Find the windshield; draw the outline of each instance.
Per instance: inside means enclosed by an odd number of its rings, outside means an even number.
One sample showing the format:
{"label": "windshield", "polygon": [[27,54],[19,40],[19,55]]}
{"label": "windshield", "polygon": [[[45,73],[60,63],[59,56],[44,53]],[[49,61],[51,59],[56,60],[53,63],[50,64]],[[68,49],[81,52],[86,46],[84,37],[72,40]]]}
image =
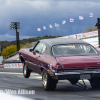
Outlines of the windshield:
{"label": "windshield", "polygon": [[67,56],[72,55],[96,55],[97,53],[97,52],[91,45],[83,44],[71,44],[67,45],[57,45],[52,47],[52,51],[54,56],[66,56],[69,55]]}

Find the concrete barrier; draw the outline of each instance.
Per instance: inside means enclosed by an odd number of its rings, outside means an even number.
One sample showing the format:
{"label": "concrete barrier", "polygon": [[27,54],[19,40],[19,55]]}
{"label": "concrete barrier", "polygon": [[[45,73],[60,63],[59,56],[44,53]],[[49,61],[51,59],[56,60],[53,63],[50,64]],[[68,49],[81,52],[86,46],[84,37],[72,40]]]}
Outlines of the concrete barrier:
{"label": "concrete barrier", "polygon": [[0,68],[23,68],[23,63],[17,62],[15,63],[6,63],[0,64]]}
{"label": "concrete barrier", "polygon": [[4,68],[4,64],[0,64],[0,68]]}

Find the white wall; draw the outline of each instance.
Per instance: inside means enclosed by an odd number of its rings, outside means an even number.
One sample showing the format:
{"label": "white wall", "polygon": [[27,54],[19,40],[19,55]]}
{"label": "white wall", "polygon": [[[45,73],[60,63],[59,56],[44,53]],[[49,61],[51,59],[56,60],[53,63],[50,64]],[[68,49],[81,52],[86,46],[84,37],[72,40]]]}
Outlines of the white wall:
{"label": "white wall", "polygon": [[0,56],[0,64],[2,64],[3,58],[3,56]]}
{"label": "white wall", "polygon": [[99,46],[98,41],[98,37],[94,37],[94,38],[82,39],[82,40],[87,42],[97,48]]}

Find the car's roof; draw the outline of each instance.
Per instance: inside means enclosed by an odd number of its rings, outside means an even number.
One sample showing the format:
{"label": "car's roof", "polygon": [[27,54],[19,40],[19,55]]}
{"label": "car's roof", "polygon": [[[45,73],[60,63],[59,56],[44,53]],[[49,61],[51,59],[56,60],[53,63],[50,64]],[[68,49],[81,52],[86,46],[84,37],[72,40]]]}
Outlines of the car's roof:
{"label": "car's roof", "polygon": [[40,40],[40,41],[45,43],[49,45],[50,47],[54,45],[63,44],[77,43],[81,43],[90,44],[84,41],[72,38],[53,38],[51,39],[46,39]]}

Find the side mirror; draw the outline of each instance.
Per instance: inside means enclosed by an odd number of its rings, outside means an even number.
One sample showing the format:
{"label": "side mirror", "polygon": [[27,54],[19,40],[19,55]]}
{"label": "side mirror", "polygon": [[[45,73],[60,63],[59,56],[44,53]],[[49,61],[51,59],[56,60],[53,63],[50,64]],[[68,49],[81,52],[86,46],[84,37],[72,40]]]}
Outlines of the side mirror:
{"label": "side mirror", "polygon": [[36,52],[33,51],[33,54],[36,55]]}
{"label": "side mirror", "polygon": [[32,50],[34,49],[29,49],[30,52],[34,51]]}

